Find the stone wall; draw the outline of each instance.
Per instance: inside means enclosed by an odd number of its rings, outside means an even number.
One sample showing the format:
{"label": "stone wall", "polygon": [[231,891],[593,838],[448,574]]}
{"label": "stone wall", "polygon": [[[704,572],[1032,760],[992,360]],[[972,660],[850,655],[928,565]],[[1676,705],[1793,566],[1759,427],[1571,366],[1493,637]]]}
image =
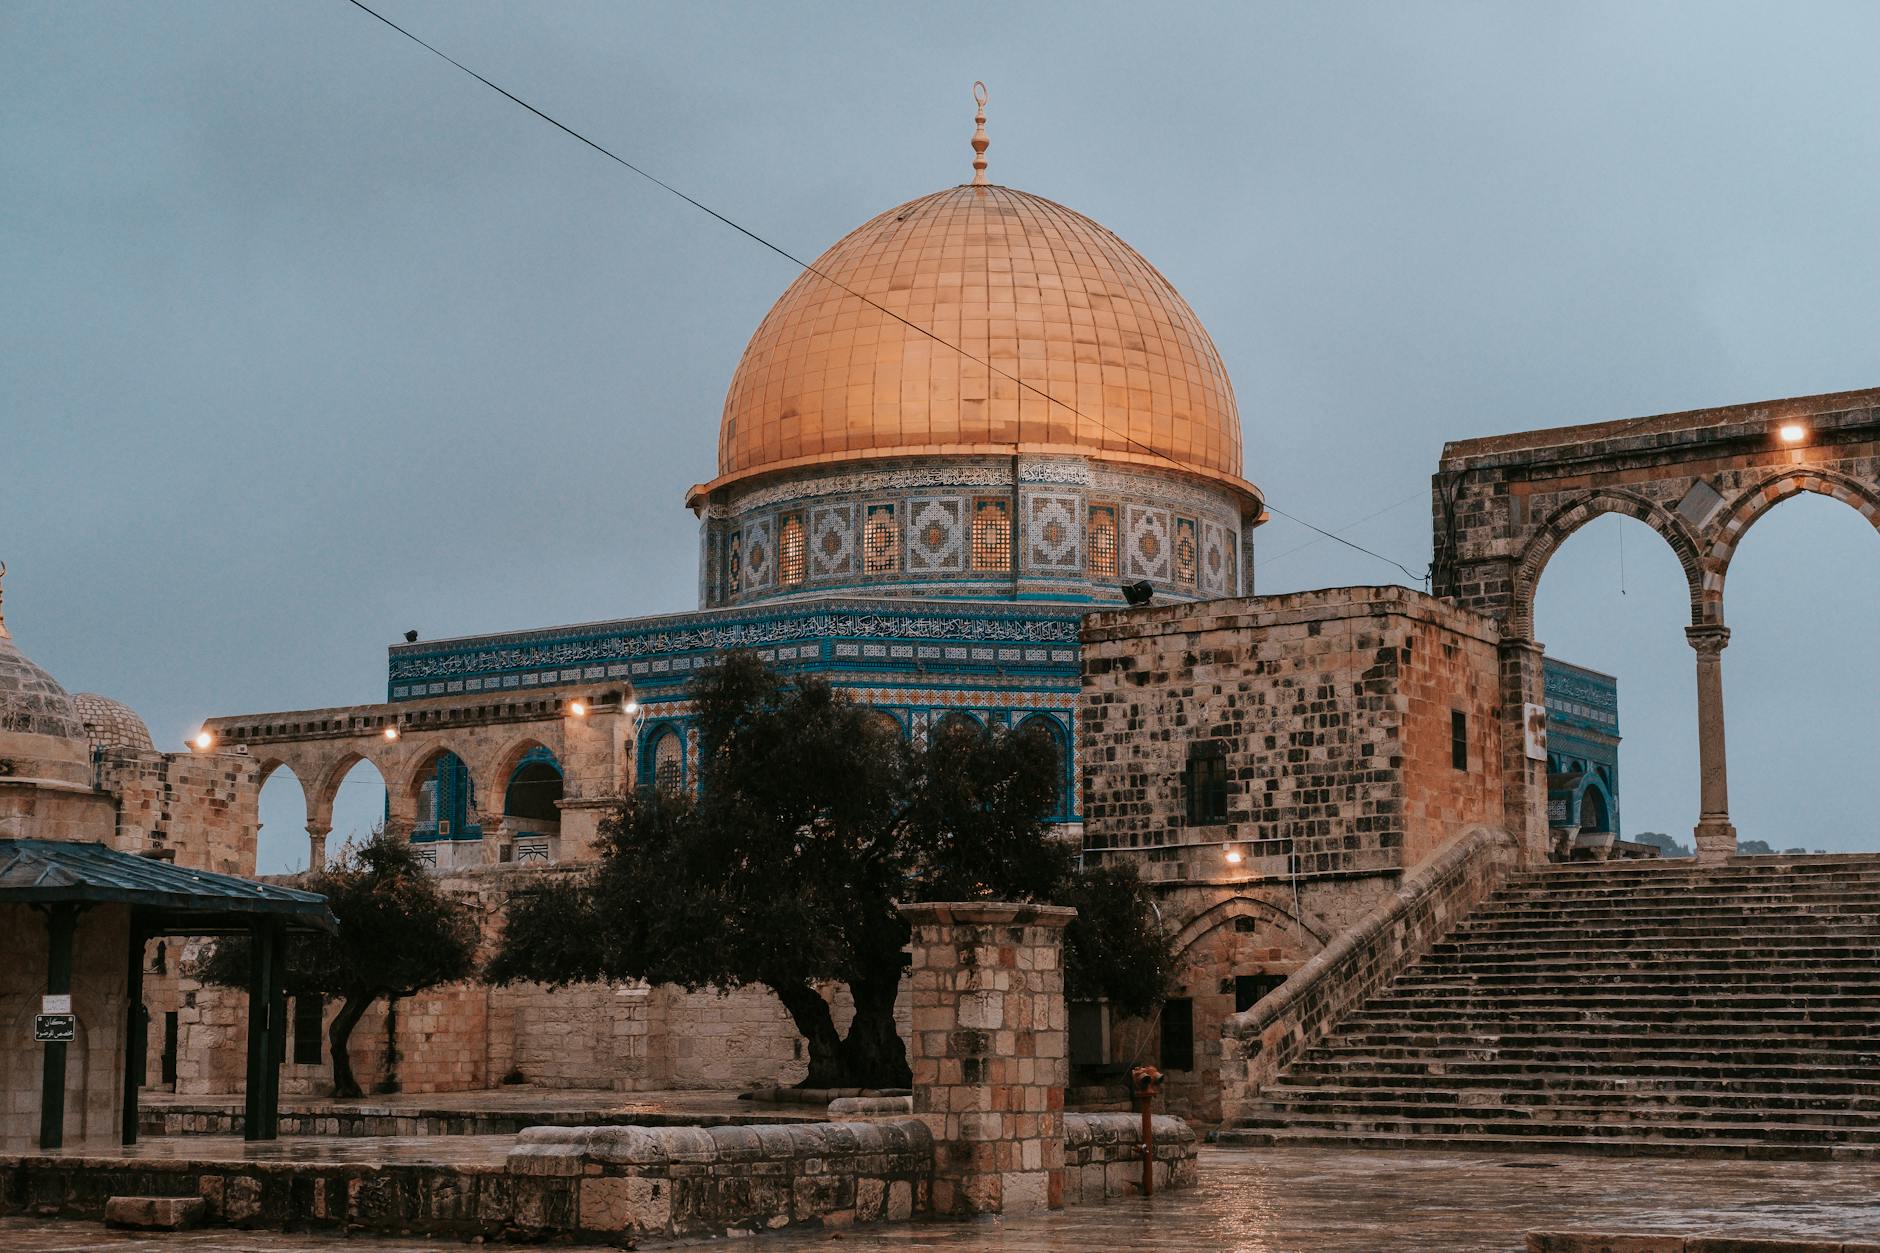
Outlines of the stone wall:
{"label": "stone wall", "polygon": [[184,866],[237,875],[254,874],[258,833],[259,770],[253,758],[237,753],[171,754],[115,748],[104,751],[96,763],[98,786],[120,797],[114,847],[125,852],[166,856]]}
{"label": "stone wall", "polygon": [[[122,906],[95,906],[80,913],[74,937],[71,994],[78,1035],[67,1047],[64,1123],[64,1144],[116,1144],[119,1133],[127,998],[125,976],[129,942],[129,908]],[[33,1024],[47,987],[49,937],[45,918],[30,906],[15,904],[0,907],[0,1024],[0,1142],[15,1149],[38,1143],[45,1046],[33,1042]]]}
{"label": "stone wall", "polygon": [[636,1238],[726,1236],[800,1225],[834,1226],[904,1220],[929,1211],[934,1147],[927,1125],[915,1118],[871,1123],[828,1123],[702,1128],[532,1128],[523,1132],[508,1159],[508,1171],[521,1178],[566,1179],[574,1190],[575,1229],[594,1235],[623,1233]]}
{"label": "stone wall", "polygon": [[[1064,1118],[1064,1198],[1066,1205],[1091,1204],[1118,1197],[1137,1195],[1141,1192],[1142,1152],[1141,1117],[1132,1113],[1067,1113]],[[1198,1136],[1184,1120],[1164,1115],[1153,1117],[1155,1144],[1153,1183],[1157,1192],[1196,1186],[1198,1179],[1197,1154]]]}
{"label": "stone wall", "polygon": [[[1167,1109],[1211,1123],[1222,1117],[1219,1033],[1239,1007],[1242,981],[1288,976],[1395,893],[1404,875],[1457,833],[1476,825],[1499,825],[1504,811],[1497,636],[1488,622],[1407,588],[1347,588],[1092,615],[1086,622],[1082,727],[1087,816],[1086,861],[1131,861],[1153,886],[1178,954],[1170,1012],[1187,1011],[1195,1044],[1191,1064],[1163,1047],[1161,1022],[1112,1022],[1107,1060],[1115,1066],[1150,1063],[1165,1069]],[[1190,821],[1184,781],[1195,745],[1211,748],[1225,758],[1226,812],[1220,821]],[[1458,769],[1451,749],[1459,713],[1467,766]]]}
{"label": "stone wall", "polygon": [[1224,1116],[1231,1121],[1293,1059],[1323,1036],[1349,1012],[1447,933],[1462,916],[1496,889],[1520,859],[1519,841],[1499,830],[1478,827],[1458,836],[1405,880],[1403,887],[1357,926],[1345,932],[1270,995],[1245,1012],[1228,1019],[1222,1039],[1221,1096]]}
{"label": "stone wall", "polygon": [[[1407,588],[1356,587],[1090,615],[1084,627],[1085,673],[1080,730],[1089,853],[1138,859],[1149,878],[1230,882],[1399,872],[1461,825],[1501,818],[1497,636],[1488,622]],[[1225,757],[1226,809],[1221,819],[1189,819],[1184,781],[1195,753],[1214,747]],[[1452,711],[1468,719],[1469,769],[1451,766],[1448,748]]]}

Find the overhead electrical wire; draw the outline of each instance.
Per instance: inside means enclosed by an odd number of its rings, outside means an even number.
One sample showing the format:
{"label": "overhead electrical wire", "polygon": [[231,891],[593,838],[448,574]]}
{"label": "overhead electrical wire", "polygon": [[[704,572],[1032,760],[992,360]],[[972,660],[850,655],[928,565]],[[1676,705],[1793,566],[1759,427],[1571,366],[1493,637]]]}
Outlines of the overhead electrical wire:
{"label": "overhead electrical wire", "polygon": [[[359,0],[347,2],[545,122],[765,248],[933,342],[1035,394],[1082,420],[1091,422],[1151,456],[1185,472],[1194,473],[1196,468],[1145,444],[1099,418],[1093,418],[1042,389],[951,342],[844,283],[763,236],[663,180],[507,90]],[[1278,508],[1262,495],[1261,502],[1266,509],[1351,549],[1396,567],[1411,579],[1427,583],[1431,576],[1414,572],[1401,563]]]}

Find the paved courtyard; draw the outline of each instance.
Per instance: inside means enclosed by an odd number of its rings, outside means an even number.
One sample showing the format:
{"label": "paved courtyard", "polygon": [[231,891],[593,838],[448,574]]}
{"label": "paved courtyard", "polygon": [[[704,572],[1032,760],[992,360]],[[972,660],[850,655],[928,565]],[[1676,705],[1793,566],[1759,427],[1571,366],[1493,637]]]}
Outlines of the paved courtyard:
{"label": "paved courtyard", "polygon": [[[1203,1153],[1201,1189],[1033,1218],[958,1224],[919,1224],[764,1236],[761,1247],[781,1253],[800,1253],[813,1248],[889,1251],[932,1248],[1127,1253],[1245,1250],[1249,1253],[1372,1253],[1376,1250],[1518,1251],[1529,1228],[1577,1228],[1880,1240],[1880,1172],[1871,1165],[1363,1152],[1314,1149],[1208,1149]],[[439,1248],[437,1240],[402,1240],[219,1231],[147,1238],[109,1233],[94,1224],[0,1218],[0,1246],[21,1253],[59,1253],[153,1242],[194,1253],[361,1248],[388,1252]]]}

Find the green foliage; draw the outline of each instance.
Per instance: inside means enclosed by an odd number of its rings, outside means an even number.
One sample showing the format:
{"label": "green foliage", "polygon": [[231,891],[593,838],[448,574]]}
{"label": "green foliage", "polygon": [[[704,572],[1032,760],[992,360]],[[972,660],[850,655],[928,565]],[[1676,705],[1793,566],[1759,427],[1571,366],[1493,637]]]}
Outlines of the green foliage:
{"label": "green foliage", "polygon": [[[907,1063],[891,1023],[909,933],[896,901],[985,898],[1056,901],[1074,890],[1074,850],[1051,835],[1046,816],[1055,806],[1061,773],[1055,744],[1042,732],[991,732],[965,719],[943,724],[916,750],[886,716],[850,700],[819,677],[786,681],[751,654],[734,654],[695,681],[692,693],[700,747],[697,794],[642,788],[602,824],[600,864],[590,876],[545,882],[510,901],[502,944],[486,972],[495,981],[533,980],[562,984],[599,978],[674,983],[688,988],[762,985],[777,993],[811,1046],[811,1084],[905,1084]],[[1112,884],[1098,899],[1108,910],[1096,950],[1132,956],[1131,979],[1142,980],[1142,958],[1114,928],[1148,916],[1130,913]],[[828,981],[848,983],[858,1009],[849,1034],[840,1038],[814,985]]]}
{"label": "green foliage", "polygon": [[[357,1095],[346,1053],[346,1040],[364,1010],[379,997],[403,997],[474,974],[479,929],[472,908],[443,890],[409,842],[377,833],[368,843],[346,846],[337,864],[308,874],[301,886],[325,896],[339,926],[336,934],[295,935],[288,942],[283,982],[288,995],[336,997],[345,1003],[331,1030],[336,1087],[341,1095]],[[251,950],[246,938],[216,940],[198,959],[190,974],[206,984],[247,987]]]}
{"label": "green foliage", "polygon": [[1068,998],[1081,1000],[1108,999],[1113,1009],[1124,1017],[1149,1018],[1165,996],[1175,961],[1170,939],[1156,916],[1150,890],[1140,879],[1133,865],[1121,864],[1081,872],[1071,877],[1060,901],[1079,910],[1065,935],[1066,990]]}

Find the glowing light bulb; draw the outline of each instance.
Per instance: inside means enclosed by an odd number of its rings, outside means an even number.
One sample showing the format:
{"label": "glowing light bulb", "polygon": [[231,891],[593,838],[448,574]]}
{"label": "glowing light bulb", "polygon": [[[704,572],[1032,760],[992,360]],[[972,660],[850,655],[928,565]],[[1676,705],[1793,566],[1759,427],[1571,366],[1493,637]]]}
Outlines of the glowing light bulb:
{"label": "glowing light bulb", "polygon": [[1243,859],[1242,853],[1237,849],[1228,849],[1224,855],[1225,861],[1231,865],[1239,865]]}
{"label": "glowing light bulb", "polygon": [[203,730],[194,737],[193,743],[197,749],[206,751],[211,748],[214,742],[214,737],[209,731]]}
{"label": "glowing light bulb", "polygon": [[389,741],[396,741],[399,737],[399,732],[396,726],[387,726],[383,733],[385,738]]}
{"label": "glowing light bulb", "polygon": [[1791,444],[1799,443],[1805,439],[1808,433],[1807,428],[1798,423],[1791,422],[1781,425],[1778,434],[1783,442]]}
{"label": "glowing light bulb", "polygon": [[575,716],[580,717],[585,715],[587,708],[584,702],[578,700],[571,703],[570,708],[570,712]]}
{"label": "glowing light bulb", "polygon": [[639,712],[640,706],[637,700],[629,700],[623,706],[624,712],[630,715]]}

